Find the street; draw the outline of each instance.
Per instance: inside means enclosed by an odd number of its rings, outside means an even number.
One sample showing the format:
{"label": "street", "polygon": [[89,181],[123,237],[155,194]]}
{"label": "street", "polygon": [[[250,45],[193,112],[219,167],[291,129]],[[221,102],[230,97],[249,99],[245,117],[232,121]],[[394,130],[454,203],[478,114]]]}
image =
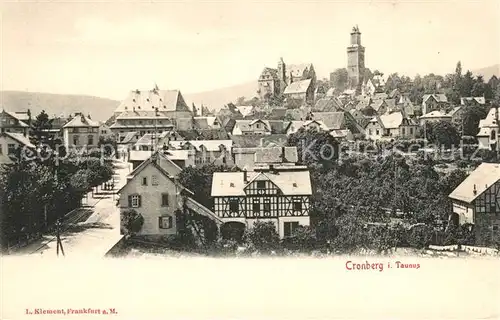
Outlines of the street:
{"label": "street", "polygon": [[[103,257],[110,248],[121,239],[120,230],[120,216],[118,207],[116,206],[117,196],[110,191],[100,191],[93,195],[89,192],[85,205],[75,211],[68,220],[70,223],[63,223],[61,230],[61,238],[64,251],[65,257]],[[57,242],[54,234],[46,234],[40,239],[19,250],[16,254],[37,254],[37,255],[53,257],[57,256]],[[113,178],[115,182],[115,191],[120,189],[126,182],[126,177],[131,171],[129,163],[119,161],[115,161],[115,173]]]}

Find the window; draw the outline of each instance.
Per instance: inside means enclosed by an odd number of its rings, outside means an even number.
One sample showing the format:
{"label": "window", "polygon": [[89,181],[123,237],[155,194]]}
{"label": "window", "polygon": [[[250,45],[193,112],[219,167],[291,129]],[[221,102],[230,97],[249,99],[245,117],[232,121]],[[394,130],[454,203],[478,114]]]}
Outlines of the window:
{"label": "window", "polygon": [[142,180],[142,184],[143,186],[147,186],[148,185],[147,181],[147,177],[143,177]]}
{"label": "window", "polygon": [[75,145],[79,145],[79,136],[73,136],[73,144]]}
{"label": "window", "polygon": [[15,154],[16,146],[15,144],[8,144],[8,155]]}
{"label": "window", "polygon": [[157,186],[159,185],[158,176],[154,175],[152,177],[152,184],[153,186]]}
{"label": "window", "polygon": [[169,195],[170,194],[164,193],[160,196],[162,196],[162,207],[165,207],[169,206]]}
{"label": "window", "polygon": [[93,145],[94,143],[94,137],[91,135],[89,135],[88,138],[88,145]]}
{"label": "window", "polygon": [[496,203],[490,203],[490,211],[491,213],[495,213],[497,212],[496,207]]}
{"label": "window", "polygon": [[79,128],[79,132],[84,133],[90,132],[92,131],[88,129],[90,128]]}
{"label": "window", "polygon": [[380,135],[380,132],[377,128],[376,133],[377,136]]}
{"label": "window", "polygon": [[238,212],[239,210],[239,203],[238,199],[231,199],[229,203],[231,213],[232,212]]}
{"label": "window", "polygon": [[289,237],[292,236],[295,231],[299,226],[299,222],[284,222],[284,235],[285,237]]}
{"label": "window", "polygon": [[252,209],[254,213],[259,213],[260,211],[260,199],[253,199]]}
{"label": "window", "polygon": [[4,154],[3,153],[3,147],[4,146],[0,145],[0,155]]}
{"label": "window", "polygon": [[271,206],[270,199],[264,199],[264,204],[263,204],[264,206],[263,211],[266,212],[270,212],[271,210]]}
{"label": "window", "polygon": [[409,128],[410,132],[410,134],[413,134],[414,130],[413,128]]}
{"label": "window", "polygon": [[372,129],[369,129],[368,132],[369,135],[372,135]]}
{"label": "window", "polygon": [[301,199],[293,199],[293,211],[297,211],[301,212],[302,210],[302,203]]}
{"label": "window", "polygon": [[265,181],[257,181],[257,188],[260,189],[265,189],[266,186]]}
{"label": "window", "polygon": [[259,123],[257,123],[256,126],[257,129],[261,129],[261,124]]}
{"label": "window", "polygon": [[162,229],[169,229],[173,227],[173,217],[171,216],[163,216],[159,217],[159,228]]}
{"label": "window", "polygon": [[496,138],[496,132],[497,131],[493,130],[492,129],[490,139],[493,140],[497,139]]}
{"label": "window", "polygon": [[131,195],[129,196],[128,197],[128,207],[137,208],[141,206],[141,196],[139,195]]}
{"label": "window", "polygon": [[404,127],[402,129],[402,134],[405,135],[406,133],[406,131]]}

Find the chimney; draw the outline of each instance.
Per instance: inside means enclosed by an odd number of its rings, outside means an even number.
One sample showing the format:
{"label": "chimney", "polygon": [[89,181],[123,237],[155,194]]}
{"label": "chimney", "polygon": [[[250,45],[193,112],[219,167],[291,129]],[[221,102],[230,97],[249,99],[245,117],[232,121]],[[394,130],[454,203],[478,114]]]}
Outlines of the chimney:
{"label": "chimney", "polygon": [[287,160],[285,154],[285,146],[282,146],[281,149],[281,158],[282,162],[287,162]]}
{"label": "chimney", "polygon": [[473,190],[473,194],[476,195],[477,193],[476,185],[474,183]]}
{"label": "chimney", "polygon": [[247,171],[245,168],[243,171],[243,177],[244,183],[247,183],[248,181],[248,176]]}

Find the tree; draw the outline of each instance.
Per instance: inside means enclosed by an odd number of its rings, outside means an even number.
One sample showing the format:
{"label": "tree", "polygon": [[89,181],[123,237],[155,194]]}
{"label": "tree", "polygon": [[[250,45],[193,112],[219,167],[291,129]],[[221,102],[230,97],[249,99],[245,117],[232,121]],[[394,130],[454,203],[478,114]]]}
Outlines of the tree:
{"label": "tree", "polygon": [[479,75],[476,79],[472,87],[471,94],[471,96],[475,97],[479,97],[485,95],[486,91],[487,84],[484,83],[484,81],[483,77]]}
{"label": "tree", "polygon": [[427,138],[430,142],[446,148],[449,148],[453,146],[458,146],[460,143],[460,135],[457,129],[451,122],[447,121],[438,121],[440,122],[426,124],[426,128],[427,132],[426,134]]}
{"label": "tree", "polygon": [[52,121],[43,109],[32,124],[32,143],[38,146],[43,144],[53,148],[53,142],[50,136],[49,130],[52,129]]}
{"label": "tree", "polygon": [[217,166],[212,164],[208,164],[200,167],[185,167],[179,175],[179,182],[184,186],[190,190],[194,192],[194,199],[208,208],[213,207],[213,200],[211,193],[213,173],[218,172],[226,172],[232,170],[232,169],[226,166]]}
{"label": "tree", "polygon": [[98,146],[105,157],[108,158],[112,156],[118,157],[117,148],[117,142],[115,138],[113,137],[105,137],[101,136],[100,138],[99,136]]}
{"label": "tree", "polygon": [[133,209],[129,209],[121,213],[120,217],[121,219],[121,231],[123,234],[134,235],[139,232],[140,232],[144,223],[144,219],[142,215],[138,213]]}
{"label": "tree", "polygon": [[341,69],[337,69],[332,73],[330,74],[330,78],[331,86],[332,86],[339,92],[343,91],[347,86],[348,84],[348,73],[346,68],[339,68]]}
{"label": "tree", "polygon": [[331,136],[328,132],[321,131],[317,131],[313,129],[306,130],[302,127],[299,131],[293,134],[288,137],[287,146],[296,146],[299,157],[299,162],[309,165],[315,164],[325,166],[331,166],[337,160],[339,152],[338,149],[339,144],[337,140]]}
{"label": "tree", "polygon": [[472,91],[474,84],[474,79],[471,71],[468,70],[465,74],[461,80],[460,85],[460,96],[463,97],[467,97],[471,96]]}
{"label": "tree", "polygon": [[479,131],[479,122],[486,117],[488,111],[485,107],[481,107],[471,106],[468,105],[463,107],[463,111],[461,116],[459,117],[458,121],[455,125],[463,130],[463,136],[476,136]]}
{"label": "tree", "polygon": [[498,83],[496,87],[496,88],[493,101],[492,101],[495,106],[500,107],[500,83]]}

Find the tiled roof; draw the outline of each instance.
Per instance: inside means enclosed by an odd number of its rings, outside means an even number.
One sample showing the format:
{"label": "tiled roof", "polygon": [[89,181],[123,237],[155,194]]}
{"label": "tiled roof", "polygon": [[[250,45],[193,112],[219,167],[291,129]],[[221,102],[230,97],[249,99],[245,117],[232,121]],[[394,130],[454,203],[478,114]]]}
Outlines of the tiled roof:
{"label": "tiled roof", "polygon": [[271,129],[269,122],[266,120],[255,119],[253,120],[237,120],[235,121],[235,125],[233,129],[239,128],[242,132],[250,132],[254,130],[252,127],[255,124],[259,122],[265,125],[267,131],[270,131]]}
{"label": "tiled roof", "polygon": [[[146,160],[150,158],[152,154],[152,151],[135,150],[131,150],[129,153],[129,157],[130,161],[142,161]],[[171,160],[187,160],[189,157],[190,151],[188,150],[168,150],[166,157]]]}
{"label": "tiled roof", "polygon": [[480,128],[489,127],[497,127],[498,125],[496,118],[497,118],[497,108],[493,107],[489,110],[489,111],[485,119],[480,120],[479,125]]}
{"label": "tiled roof", "polygon": [[131,142],[133,142],[132,141],[138,133],[136,132],[127,132],[124,138],[121,142],[119,142],[117,143],[123,144],[127,144]]}
{"label": "tiled roof", "polygon": [[451,116],[445,113],[438,110],[434,110],[436,111],[433,111],[421,116],[420,118],[426,119],[431,118],[451,118]]}
{"label": "tiled roof", "polygon": [[425,104],[428,99],[432,97],[437,101],[440,102],[448,102],[447,98],[445,94],[424,94],[422,99],[422,103]]}
{"label": "tiled roof", "polygon": [[[500,165],[493,163],[482,163],[449,195],[450,198],[470,203],[473,201],[485,191],[500,179]],[[475,188],[476,192],[473,192]]]}
{"label": "tiled roof", "polygon": [[[312,193],[311,182],[309,172],[308,170],[295,170],[293,171],[280,171],[276,173],[270,172],[255,172],[253,171],[247,172],[247,177],[248,181],[259,180],[267,180],[272,182],[281,190],[284,195],[311,195]],[[249,184],[244,181],[244,172],[217,172],[213,175],[211,196],[246,196],[245,187]]]}
{"label": "tiled roof", "polygon": [[482,105],[486,104],[485,97],[461,97],[460,100],[462,105],[466,105],[468,103],[475,102]]}
{"label": "tiled roof", "polygon": [[285,72],[287,79],[291,73],[293,77],[299,77],[303,76],[304,72],[311,69],[313,64],[309,63],[304,63],[306,64],[289,64],[285,65]]}
{"label": "tiled roof", "polygon": [[312,117],[316,120],[320,121],[325,124],[328,129],[333,130],[337,130],[342,129],[344,128],[345,120],[345,116],[344,112],[315,112]]}
{"label": "tiled roof", "polygon": [[284,93],[285,94],[289,94],[306,93],[309,88],[311,84],[311,79],[306,79],[308,80],[304,80],[293,82],[285,88]]}
{"label": "tiled roof", "polygon": [[236,109],[245,117],[251,115],[255,110],[256,109],[252,106],[236,106]]}
{"label": "tiled roof", "polygon": [[389,110],[394,110],[396,107],[396,99],[392,98],[393,99],[386,99],[385,101]]}
{"label": "tiled roof", "polygon": [[230,137],[233,142],[233,150],[238,147],[239,148],[244,148],[265,147],[274,145],[277,146],[285,146],[288,138],[286,134],[281,134],[259,135],[236,135]]}
{"label": "tiled roof", "polygon": [[170,141],[169,143],[173,148],[178,149],[185,149],[185,145],[190,145],[199,151],[202,145],[207,151],[219,151],[221,144],[227,150],[231,150],[233,144],[233,140],[191,140],[187,141]]}
{"label": "tiled roof", "polygon": [[28,127],[28,125],[20,119],[17,116],[14,112],[11,112],[4,110],[1,111],[5,114],[6,114],[11,117],[17,120],[18,120],[18,124],[16,126],[24,127]]}
{"label": "tiled roof", "polygon": [[400,112],[393,112],[393,113],[381,115],[379,118],[382,124],[385,129],[389,129],[400,128],[398,127],[402,124],[403,118],[402,113]]}
{"label": "tiled roof", "polygon": [[304,120],[307,115],[307,110],[301,109],[287,109],[286,114],[286,115],[296,121],[303,120]]}
{"label": "tiled roof", "polygon": [[381,100],[389,98],[387,94],[382,92],[383,93],[376,93],[372,96],[372,100]]}
{"label": "tiled roof", "polygon": [[134,90],[129,92],[128,96],[121,103],[115,111],[116,112],[124,112],[134,110],[152,110],[152,107],[158,107],[160,111],[170,111],[168,112],[176,111],[191,112],[191,111],[185,102],[179,90],[148,90],[136,91]]}
{"label": "tiled roof", "polygon": [[270,119],[283,120],[287,112],[287,109],[285,108],[273,108],[270,113],[268,117]]}
{"label": "tiled roof", "polygon": [[327,98],[322,98],[317,100],[313,108],[312,107],[312,111],[321,112],[334,112],[342,110],[341,102],[337,99],[333,97],[329,97]]}
{"label": "tiled roof", "polygon": [[63,128],[74,127],[99,127],[99,123],[87,117],[82,114],[78,115],[77,115],[67,123],[63,126]]}
{"label": "tiled roof", "polygon": [[24,146],[34,149],[36,148],[36,146],[32,144],[28,137],[27,137],[20,133],[4,132],[3,131],[2,135],[5,135],[17,141]]}
{"label": "tiled roof", "polygon": [[371,105],[371,106],[375,111],[379,112],[379,111],[384,104],[385,104],[385,100],[375,100]]}

